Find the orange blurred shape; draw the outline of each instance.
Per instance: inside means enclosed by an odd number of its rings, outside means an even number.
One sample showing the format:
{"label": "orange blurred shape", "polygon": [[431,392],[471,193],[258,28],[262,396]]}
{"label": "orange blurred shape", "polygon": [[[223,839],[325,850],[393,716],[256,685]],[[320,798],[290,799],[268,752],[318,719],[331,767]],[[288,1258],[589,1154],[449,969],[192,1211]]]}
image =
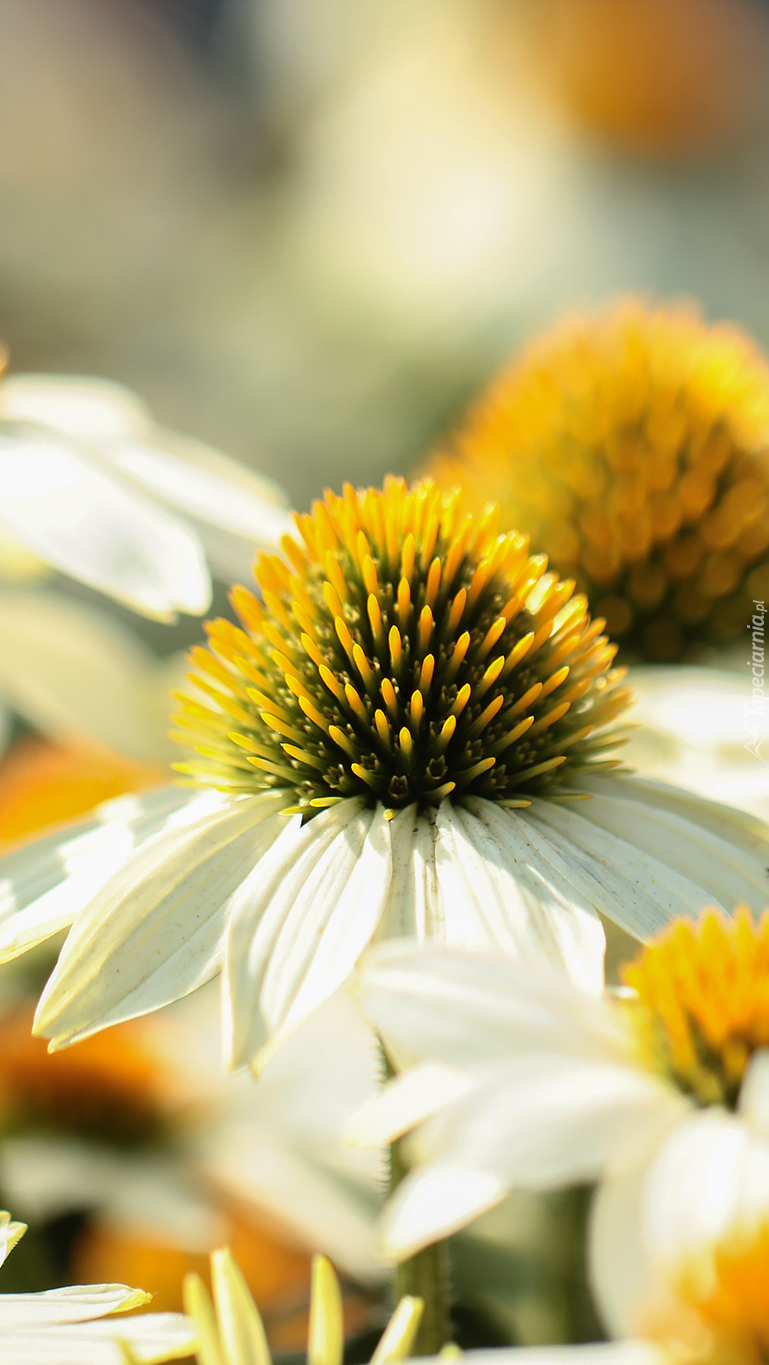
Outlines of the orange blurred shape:
{"label": "orange blurred shape", "polygon": [[24,737],[16,742],[0,764],[0,846],[31,836],[47,826],[73,821],[103,801],[128,792],[144,790],[162,783],[166,778],[161,770],[136,763],[100,746],[53,743],[36,737]]}
{"label": "orange blurred shape", "polygon": [[167,1109],[161,1099],[164,1090],[162,1068],[153,1058],[141,1022],[119,1025],[87,1039],[75,1046],[49,1055],[46,1041],[31,1035],[34,1010],[25,1005],[0,1020],[0,1132],[44,1132],[60,1136],[69,1135],[128,1147],[161,1141],[168,1125]]}
{"label": "orange blurred shape", "polygon": [[[280,1238],[273,1230],[258,1225],[251,1210],[246,1216],[230,1206],[226,1211],[227,1241],[244,1274],[263,1317],[270,1345],[274,1351],[305,1351],[309,1316],[311,1257]],[[78,1283],[117,1282],[139,1285],[153,1293],[152,1311],[180,1311],[182,1307],[182,1282],[187,1271],[197,1271],[210,1286],[208,1257],[117,1229],[112,1225],[95,1222],[83,1231],[75,1247],[72,1272]],[[369,1326],[372,1316],[372,1298],[368,1293],[350,1285],[343,1288],[345,1335],[349,1337]]]}
{"label": "orange blurred shape", "polygon": [[650,155],[701,153],[717,149],[746,131],[755,120],[767,71],[768,26],[756,0],[538,0],[534,33],[542,63],[562,99],[578,121],[635,152]]}

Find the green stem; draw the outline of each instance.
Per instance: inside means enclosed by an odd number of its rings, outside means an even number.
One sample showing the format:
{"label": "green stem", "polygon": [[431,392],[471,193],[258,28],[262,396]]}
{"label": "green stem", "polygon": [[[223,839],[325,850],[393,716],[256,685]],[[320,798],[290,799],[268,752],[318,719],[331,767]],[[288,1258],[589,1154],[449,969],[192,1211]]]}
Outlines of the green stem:
{"label": "green stem", "polygon": [[[424,1307],[416,1339],[411,1351],[411,1356],[425,1356],[438,1354],[444,1346],[452,1340],[450,1308],[450,1267],[448,1243],[442,1240],[428,1246],[397,1266],[395,1274],[395,1294],[397,1303],[404,1296],[416,1296],[423,1301]],[[403,1159],[400,1140],[390,1145],[390,1171],[389,1188],[391,1195],[406,1175],[408,1167]],[[389,1079],[395,1073],[382,1045],[385,1077]]]}

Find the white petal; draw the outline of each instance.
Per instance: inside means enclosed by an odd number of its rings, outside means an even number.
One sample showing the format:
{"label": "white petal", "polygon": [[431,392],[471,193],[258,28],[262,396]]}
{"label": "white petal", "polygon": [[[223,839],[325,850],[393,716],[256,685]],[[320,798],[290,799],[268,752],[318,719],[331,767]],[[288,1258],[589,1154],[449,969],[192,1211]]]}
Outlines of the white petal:
{"label": "white petal", "polygon": [[80,913],[39,1002],[35,1028],[59,1047],[106,1026],[157,1008],[190,992],[220,970],[226,902],[278,833],[285,820],[278,813],[286,795],[278,791],[251,798],[229,798],[217,812],[181,829],[166,829],[145,844]]}
{"label": "white petal", "polygon": [[377,938],[392,938],[409,937],[421,942],[429,938],[440,918],[440,904],[435,865],[435,843],[436,835],[435,816],[430,812],[419,816],[415,804],[397,813],[390,826],[393,872],[390,894],[386,912],[383,916],[377,934]]}
{"label": "white petal", "polygon": [[536,967],[514,959],[468,952],[434,943],[422,945],[398,941],[373,948],[366,954],[359,975],[358,997],[362,1006],[404,1063],[428,1057],[451,1065],[466,1066],[498,1057],[544,1052],[614,1062],[628,1057],[628,1038],[616,1013],[575,987],[558,972],[541,963]]}
{"label": "white petal", "polygon": [[147,794],[123,796],[102,804],[87,821],[81,822],[71,830],[58,831],[32,842],[0,858],[0,962],[7,961],[71,924],[79,911],[140,846],[166,825],[172,827],[200,818],[224,798],[169,786]]}
{"label": "white petal", "polygon": [[164,734],[168,727],[168,705],[158,706],[152,686],[159,671],[154,659],[138,637],[105,613],[50,591],[0,592],[0,691],[11,701],[16,711],[38,730],[55,737],[89,737],[143,763],[163,763],[169,755],[171,746]]}
{"label": "white petal", "polygon": [[210,580],[199,541],[191,530],[101,469],[76,442],[52,429],[8,421],[0,426],[0,524],[52,566],[148,615],[172,620],[178,610],[201,615],[210,603]]}
{"label": "white petal", "polygon": [[136,1360],[147,1363],[188,1357],[194,1349],[197,1337],[195,1326],[189,1318],[173,1313],[150,1313],[123,1319],[110,1319],[47,1329],[28,1329],[2,1337],[3,1365],[124,1365],[126,1357],[118,1342],[123,1341],[129,1346]]}
{"label": "white petal", "polygon": [[612,1336],[630,1336],[637,1323],[638,1314],[650,1301],[653,1279],[643,1225],[644,1196],[650,1165],[656,1152],[651,1147],[646,1159],[620,1171],[601,1182],[592,1199],[588,1236],[589,1272],[591,1286],[602,1321]]}
{"label": "white petal", "polygon": [[473,1087],[472,1079],[467,1072],[440,1062],[427,1061],[416,1065],[389,1082],[379,1094],[371,1098],[347,1124],[344,1136],[349,1143],[364,1146],[376,1146],[390,1143],[444,1106],[466,1095]]}
{"label": "white petal", "polygon": [[491,948],[538,963],[543,957],[565,969],[575,982],[596,995],[603,987],[604,930],[590,900],[573,883],[569,869],[555,848],[532,840],[531,831],[515,812],[504,810],[492,802],[471,798],[466,808],[444,801],[439,808],[436,864],[443,919],[438,931],[447,943],[470,947]]}
{"label": "white petal", "polygon": [[6,1211],[0,1211],[0,1266],[4,1263],[10,1253],[27,1230],[26,1224],[11,1220],[10,1214]]}
{"label": "white petal", "polygon": [[738,1109],[740,1116],[753,1131],[769,1141],[769,1050],[765,1047],[757,1050],[750,1059],[740,1090]]}
{"label": "white petal", "polygon": [[[690,823],[676,829],[680,850],[671,863],[645,846],[644,811],[639,805],[638,847],[636,840],[635,810],[622,812],[622,837],[600,826],[602,810],[597,810],[597,821],[589,818],[592,799],[577,810],[537,799],[519,818],[557,850],[569,867],[575,889],[590,897],[593,906],[637,938],[645,939],[664,928],[674,916],[691,916],[710,905],[722,905],[715,891],[731,879],[736,897],[746,880],[730,862],[739,858],[739,850],[728,844],[726,858],[712,835]],[[697,863],[698,881],[679,872],[678,864],[685,859],[689,870],[697,876],[693,863]],[[660,843],[663,855],[668,852],[660,829]],[[618,802],[625,794],[623,787],[616,792]]]}
{"label": "white petal", "polygon": [[25,1327],[43,1328],[47,1325],[75,1323],[97,1318],[119,1311],[126,1311],[149,1301],[150,1296],[144,1291],[119,1284],[93,1284],[72,1286],[35,1293],[0,1293],[0,1339],[5,1345],[5,1333]]}
{"label": "white petal", "polygon": [[491,1063],[474,1070],[475,1086],[471,1094],[446,1108],[424,1124],[412,1138],[412,1148],[420,1162],[439,1160],[495,1172],[511,1186],[545,1189],[592,1180],[607,1169],[634,1162],[640,1154],[650,1149],[687,1109],[683,1100],[649,1074],[629,1066],[587,1061],[567,1056],[540,1054]]}
{"label": "white petal", "polygon": [[693,1253],[699,1253],[739,1225],[746,1229],[765,1219],[769,1210],[769,1144],[738,1119],[715,1109],[694,1114],[670,1134],[652,1163],[645,1189],[643,1215],[645,1239],[651,1260],[673,1265]]}
{"label": "white petal", "polygon": [[580,805],[579,814],[602,828],[610,831],[679,873],[700,888],[700,895],[731,910],[737,902],[746,902],[756,911],[763,909],[769,897],[769,875],[766,868],[769,855],[769,830],[753,818],[687,794],[682,803],[671,801],[676,789],[668,789],[665,805],[658,801],[658,789],[650,791],[636,779],[618,777],[612,790],[610,778],[603,778],[603,792],[594,789],[591,800]]}
{"label": "white petal", "polygon": [[389,893],[391,874],[389,824],[381,807],[368,811],[356,797],[325,810],[300,829],[297,818],[233,898],[230,915],[226,964],[226,997],[229,1002],[230,1056],[234,1065],[251,1061],[272,1036],[290,1029],[344,982],[375,932]]}
{"label": "white petal", "polygon": [[397,1188],[386,1207],[381,1226],[381,1245],[383,1253],[389,1260],[398,1261],[408,1258],[421,1248],[458,1230],[501,1201],[510,1186],[494,1173],[444,1163],[436,1164],[424,1172],[407,1176]]}
{"label": "white petal", "polygon": [[74,437],[88,438],[141,436],[151,430],[153,425],[151,414],[147,406],[136,393],[117,383],[98,377],[31,373],[9,375],[0,384],[0,418],[29,421],[55,428]]}
{"label": "white petal", "polygon": [[[478,1199],[488,1208],[512,1188],[547,1189],[596,1179],[609,1166],[623,1160],[630,1163],[655,1145],[678,1116],[683,1102],[638,1070],[543,1055],[493,1063],[477,1073],[473,1092],[443,1110],[414,1133],[409,1149],[416,1165],[391,1199],[386,1211],[384,1243],[390,1255],[404,1255],[461,1227],[459,1211],[470,1198],[468,1191],[478,1191]],[[453,1201],[449,1193],[436,1195],[438,1175],[449,1184],[459,1170],[466,1174]],[[464,1212],[465,1222],[481,1211],[473,1205],[472,1213]]]}
{"label": "white petal", "polygon": [[250,542],[254,551],[258,546],[275,547],[290,528],[289,515],[277,487],[255,476],[249,470],[199,442],[157,428],[150,440],[118,439],[103,443],[104,457],[118,470],[144,489],[198,521],[210,524]]}

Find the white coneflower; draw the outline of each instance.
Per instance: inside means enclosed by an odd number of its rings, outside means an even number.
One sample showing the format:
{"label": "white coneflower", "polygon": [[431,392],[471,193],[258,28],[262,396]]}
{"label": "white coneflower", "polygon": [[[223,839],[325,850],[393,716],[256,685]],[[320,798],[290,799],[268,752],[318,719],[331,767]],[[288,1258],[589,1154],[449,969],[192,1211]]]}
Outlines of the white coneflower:
{"label": "white coneflower", "polygon": [[373,951],[361,975],[361,1001],[404,1071],[358,1115],[350,1132],[361,1140],[391,1140],[419,1124],[409,1143],[413,1167],[389,1201],[382,1235],[386,1252],[397,1260],[462,1226],[516,1187],[542,1190],[596,1179],[601,1182],[593,1208],[590,1247],[592,1280],[604,1318],[616,1335],[638,1330],[638,1312],[657,1295],[667,1266],[685,1266],[696,1253],[704,1279],[713,1270],[712,1249],[737,1228],[754,1231],[769,1220],[769,913],[756,925],[744,907],[731,921],[715,911],[673,925],[624,972],[627,993],[593,1001],[563,979],[484,955],[460,955],[440,946],[385,945]]}
{"label": "white coneflower", "polygon": [[[126,1312],[150,1301],[152,1295],[120,1284],[91,1284],[65,1287],[37,1293],[0,1293],[0,1355],[4,1365],[125,1365],[125,1361],[154,1363],[186,1357],[196,1348],[198,1332],[192,1320],[178,1313],[153,1313],[117,1319],[109,1315]],[[8,1213],[0,1213],[0,1266],[26,1230],[25,1224],[10,1221]]]}
{"label": "white coneflower", "polygon": [[211,586],[206,559],[228,579],[246,560],[246,548],[276,546],[288,523],[279,488],[210,447],[157,425],[141,398],[116,383],[90,377],[24,374],[11,376],[0,383],[0,531],[24,545],[47,564],[149,616],[172,621],[179,611],[201,615],[210,604]]}
{"label": "white coneflower", "polygon": [[40,1001],[36,1027],[57,1046],[180,997],[223,969],[231,1061],[248,1062],[274,1036],[292,1027],[346,979],[371,939],[408,936],[553,962],[594,993],[600,991],[605,940],[599,911],[643,939],[680,914],[695,914],[709,903],[764,905],[769,887],[769,833],[757,820],[659,784],[595,771],[616,737],[607,728],[627,700],[601,625],[518,534],[496,535],[494,508],[480,519],[466,514],[459,492],[443,496],[430,480],[413,487],[393,478],[383,488],[327,496],[297,522],[302,542],[284,539],[285,557],[263,557],[256,568],[264,604],[240,587],[232,595],[244,626],[213,622],[209,649],[193,653],[199,699],[182,698],[177,731],[200,755],[182,769],[202,793],[159,793],[132,806],[127,827],[106,812],[86,835],[23,850],[0,866],[0,950],[8,957],[74,920],[62,957]]}

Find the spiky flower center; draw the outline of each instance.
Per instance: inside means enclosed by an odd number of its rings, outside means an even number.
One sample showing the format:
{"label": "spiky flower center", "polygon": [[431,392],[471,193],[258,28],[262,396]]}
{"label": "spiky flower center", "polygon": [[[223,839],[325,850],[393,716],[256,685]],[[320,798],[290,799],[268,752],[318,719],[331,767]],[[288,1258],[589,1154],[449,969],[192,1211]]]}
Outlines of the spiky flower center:
{"label": "spiky flower center", "polygon": [[444,496],[429,479],[409,490],[403,480],[388,479],[382,491],[346,489],[342,498],[329,494],[296,522],[302,542],[284,538],[285,558],[262,556],[255,569],[264,604],[242,587],[231,594],[243,628],[218,620],[209,625],[210,650],[193,650],[194,681],[214,706],[182,697],[177,736],[196,747],[203,761],[179,766],[198,781],[240,792],[280,786],[293,792],[296,806],[307,811],[356,794],[389,807],[435,805],[470,793],[513,804],[527,804],[531,794],[548,795],[590,764],[607,741],[604,729],[628,700],[617,672],[608,672],[615,649],[601,633],[604,622],[589,620],[584,597],[572,597],[573,586],[546,572],[546,557],[528,555],[528,541],[519,534],[496,535],[497,508],[477,517],[467,514],[458,490]]}
{"label": "spiky flower center", "polygon": [[638,996],[629,1006],[649,1061],[701,1105],[720,1104],[735,1108],[745,1071],[753,1051],[769,1045],[769,912],[755,925],[747,907],[740,907],[732,920],[714,910],[704,912],[697,923],[681,919],[642,952],[637,961],[623,970],[623,980]]}
{"label": "spiky flower center", "polygon": [[611,634],[646,658],[673,658],[707,640],[733,638],[746,626],[753,600],[769,597],[769,367],[758,349],[733,327],[705,325],[690,307],[648,309],[632,301],[604,315],[568,319],[537,341],[498,379],[430,465],[430,472],[445,486],[459,479],[477,506],[491,496],[500,502],[505,523],[524,527],[561,573],[574,575],[594,611],[606,617]]}

